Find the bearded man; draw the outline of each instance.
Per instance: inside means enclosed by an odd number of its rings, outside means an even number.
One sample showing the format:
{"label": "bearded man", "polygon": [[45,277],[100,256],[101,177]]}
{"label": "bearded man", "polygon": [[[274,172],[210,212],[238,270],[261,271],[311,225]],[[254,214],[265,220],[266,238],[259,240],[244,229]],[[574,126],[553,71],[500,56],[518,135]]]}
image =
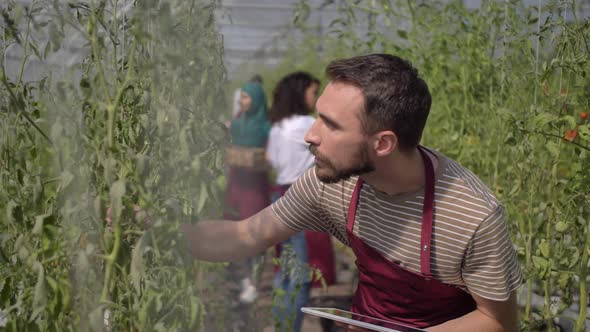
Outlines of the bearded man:
{"label": "bearded man", "polygon": [[282,198],[256,215],[239,222],[207,221],[182,226],[194,258],[211,261],[233,261],[257,254],[303,230],[323,231],[331,234],[354,251],[359,272],[359,284],[353,300],[352,312],[433,331],[517,331],[518,323],[515,291],[522,282],[522,273],[508,231],[502,205],[481,180],[457,162],[432,149],[419,145],[431,104],[431,97],[427,86],[410,63],[398,57],[385,54],[372,54],[332,62],[325,70],[330,81],[317,101],[318,118],[306,134],[305,139],[315,157],[315,166],[299,178]]}

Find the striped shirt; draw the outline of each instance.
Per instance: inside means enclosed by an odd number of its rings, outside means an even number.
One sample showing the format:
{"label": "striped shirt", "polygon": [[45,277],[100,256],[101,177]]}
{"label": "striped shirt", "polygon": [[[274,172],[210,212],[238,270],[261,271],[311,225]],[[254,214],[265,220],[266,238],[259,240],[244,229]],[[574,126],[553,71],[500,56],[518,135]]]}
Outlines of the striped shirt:
{"label": "striped shirt", "polygon": [[[475,175],[455,161],[448,158],[438,152],[433,151],[439,161],[435,173],[435,199],[430,262],[433,277],[444,283],[456,286],[468,292],[490,300],[505,301],[522,282],[522,274],[505,220],[503,207],[489,190]],[[378,251],[389,260],[414,273],[420,273],[420,239],[424,190],[392,196],[377,190],[365,182],[360,195],[353,232],[361,240]],[[347,212],[358,176],[332,184],[321,183],[316,176],[314,167],[301,176],[284,196],[273,205],[272,209],[280,221],[294,230],[312,230],[328,232],[344,244],[350,245],[346,234]]]}

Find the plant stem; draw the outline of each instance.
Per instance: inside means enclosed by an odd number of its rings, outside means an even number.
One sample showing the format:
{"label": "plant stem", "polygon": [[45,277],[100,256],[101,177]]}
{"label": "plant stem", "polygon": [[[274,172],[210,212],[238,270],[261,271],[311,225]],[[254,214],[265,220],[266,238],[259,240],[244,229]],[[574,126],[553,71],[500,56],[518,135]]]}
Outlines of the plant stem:
{"label": "plant stem", "polygon": [[[17,88],[17,91],[21,84],[25,66],[28,55],[29,38],[30,32],[31,15],[27,15],[27,23],[24,41],[23,44],[23,55],[20,66],[18,77],[15,88],[16,90]],[[34,7],[34,1],[31,6],[31,11]]]}
{"label": "plant stem", "polygon": [[[551,137],[555,138],[564,139],[564,137],[557,135],[539,131],[532,131],[524,129],[518,129],[521,131],[525,133],[531,133],[538,134],[542,135],[546,137]],[[583,145],[574,141],[568,141],[568,143],[575,145],[578,147],[587,151],[590,151],[590,147]]]}
{"label": "plant stem", "polygon": [[[527,238],[525,250],[526,254],[525,262],[527,270],[531,271],[533,267],[532,266],[532,248],[533,234],[532,217],[526,218],[527,222]],[[533,280],[528,280],[527,287],[527,294],[525,306],[525,317],[530,324],[531,320],[531,311],[533,287]],[[532,190],[529,195],[529,200],[528,204],[529,208],[533,205],[533,192],[536,192]]]}
{"label": "plant stem", "polygon": [[105,275],[101,297],[101,302],[104,302],[108,300],[109,287],[112,276],[113,269],[120,248],[121,236],[120,217],[115,217],[117,218],[113,218],[114,230],[114,241],[113,248],[111,252],[105,259],[106,260]]}
{"label": "plant stem", "polygon": [[536,110],[537,102],[537,87],[539,84],[538,78],[539,78],[538,68],[539,60],[540,45],[541,39],[540,41],[541,21],[541,16],[542,12],[541,7],[541,0],[538,0],[537,8],[538,12],[537,29],[537,39],[535,55],[535,83],[533,87],[534,91],[533,96],[533,104]]}
{"label": "plant stem", "polygon": [[[551,311],[551,297],[552,293],[551,286],[551,276],[549,272],[544,281],[544,286],[545,304],[544,308],[547,330],[552,331],[554,330],[553,321],[553,315]],[[551,232],[551,227],[552,223],[551,216],[548,215],[548,219],[546,223],[546,234],[545,234],[548,246],[547,260],[551,260],[551,241],[552,237]]]}
{"label": "plant stem", "polygon": [[509,0],[504,0],[504,20],[502,38],[502,46],[501,69],[500,93],[501,98],[503,97],[505,80],[506,80],[506,72],[505,68],[506,54],[506,36],[508,28],[508,6]]}
{"label": "plant stem", "polygon": [[6,34],[6,29],[4,28],[2,30],[3,40],[3,44],[2,63],[2,69],[4,73],[4,71],[6,67],[6,51],[7,47]]}
{"label": "plant stem", "polygon": [[588,300],[588,291],[586,278],[588,273],[588,263],[590,247],[590,231],[587,231],[586,242],[583,251],[582,258],[580,262],[579,283],[579,291],[580,295],[579,302],[579,312],[577,320],[575,326],[575,331],[580,332],[585,330],[585,324],[587,312]]}
{"label": "plant stem", "polygon": [[97,32],[97,14],[94,6],[94,2],[91,0],[91,14],[88,21],[89,29],[89,36],[91,44],[91,49],[93,56],[93,58],[97,66],[97,72],[98,78],[106,97],[110,101],[111,99],[107,84],[104,75],[102,64],[100,57],[100,52],[97,41],[98,37]]}
{"label": "plant stem", "polygon": [[116,113],[120,103],[123,95],[131,79],[132,72],[134,68],[135,53],[136,45],[135,39],[132,44],[128,62],[128,66],[125,78],[121,85],[120,85],[114,100],[112,104],[108,106],[108,144],[110,150],[114,147],[114,132]]}

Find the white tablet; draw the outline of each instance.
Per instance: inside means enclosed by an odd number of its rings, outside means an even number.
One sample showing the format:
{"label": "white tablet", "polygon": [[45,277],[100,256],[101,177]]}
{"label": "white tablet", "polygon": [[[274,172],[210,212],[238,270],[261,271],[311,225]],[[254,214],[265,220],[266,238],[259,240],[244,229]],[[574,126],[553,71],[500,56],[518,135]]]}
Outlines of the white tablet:
{"label": "white tablet", "polygon": [[424,330],[411,327],[390,321],[375,318],[368,316],[358,314],[343,310],[332,308],[306,307],[302,307],[301,311],[305,313],[310,314],[340,322],[364,328],[371,331],[394,332],[419,332]]}

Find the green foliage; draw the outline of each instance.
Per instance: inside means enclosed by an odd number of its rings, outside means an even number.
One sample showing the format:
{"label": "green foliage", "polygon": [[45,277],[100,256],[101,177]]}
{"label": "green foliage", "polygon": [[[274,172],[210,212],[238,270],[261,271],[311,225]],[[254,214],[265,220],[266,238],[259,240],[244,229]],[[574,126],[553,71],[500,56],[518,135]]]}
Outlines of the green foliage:
{"label": "green foliage", "polygon": [[[194,283],[195,277],[203,268],[190,258],[178,230],[179,223],[214,216],[219,210],[219,185],[215,179],[221,176],[221,147],[226,138],[225,128],[216,121],[218,108],[222,107],[225,73],[222,62],[222,44],[213,21],[214,1],[152,1],[89,1],[85,2],[33,1],[28,8],[10,2],[2,11],[3,60],[9,47],[22,49],[21,67],[15,78],[3,66],[0,75],[0,178],[3,185],[0,191],[0,306],[7,315],[7,331],[65,331],[134,330],[147,331],[196,330],[202,327],[204,308],[199,296],[205,284]],[[32,82],[23,81],[24,68],[32,58],[44,64],[50,54],[63,49],[66,36],[80,37],[79,45],[87,48],[88,56],[64,73]],[[45,35],[49,42],[39,46]]]}
{"label": "green foliage", "polygon": [[286,291],[282,288],[273,287],[272,297],[273,310],[276,310],[276,314],[280,316],[283,320],[275,319],[274,326],[276,330],[283,331],[292,330],[295,324],[296,314],[289,309],[295,308],[294,304],[301,289],[307,283],[320,282],[325,289],[327,287],[321,271],[300,260],[297,255],[291,244],[287,244],[283,243],[280,256],[273,258],[273,265],[277,267],[281,270],[281,276],[280,283],[283,284],[287,280],[290,285],[294,285],[295,289],[291,291]]}

